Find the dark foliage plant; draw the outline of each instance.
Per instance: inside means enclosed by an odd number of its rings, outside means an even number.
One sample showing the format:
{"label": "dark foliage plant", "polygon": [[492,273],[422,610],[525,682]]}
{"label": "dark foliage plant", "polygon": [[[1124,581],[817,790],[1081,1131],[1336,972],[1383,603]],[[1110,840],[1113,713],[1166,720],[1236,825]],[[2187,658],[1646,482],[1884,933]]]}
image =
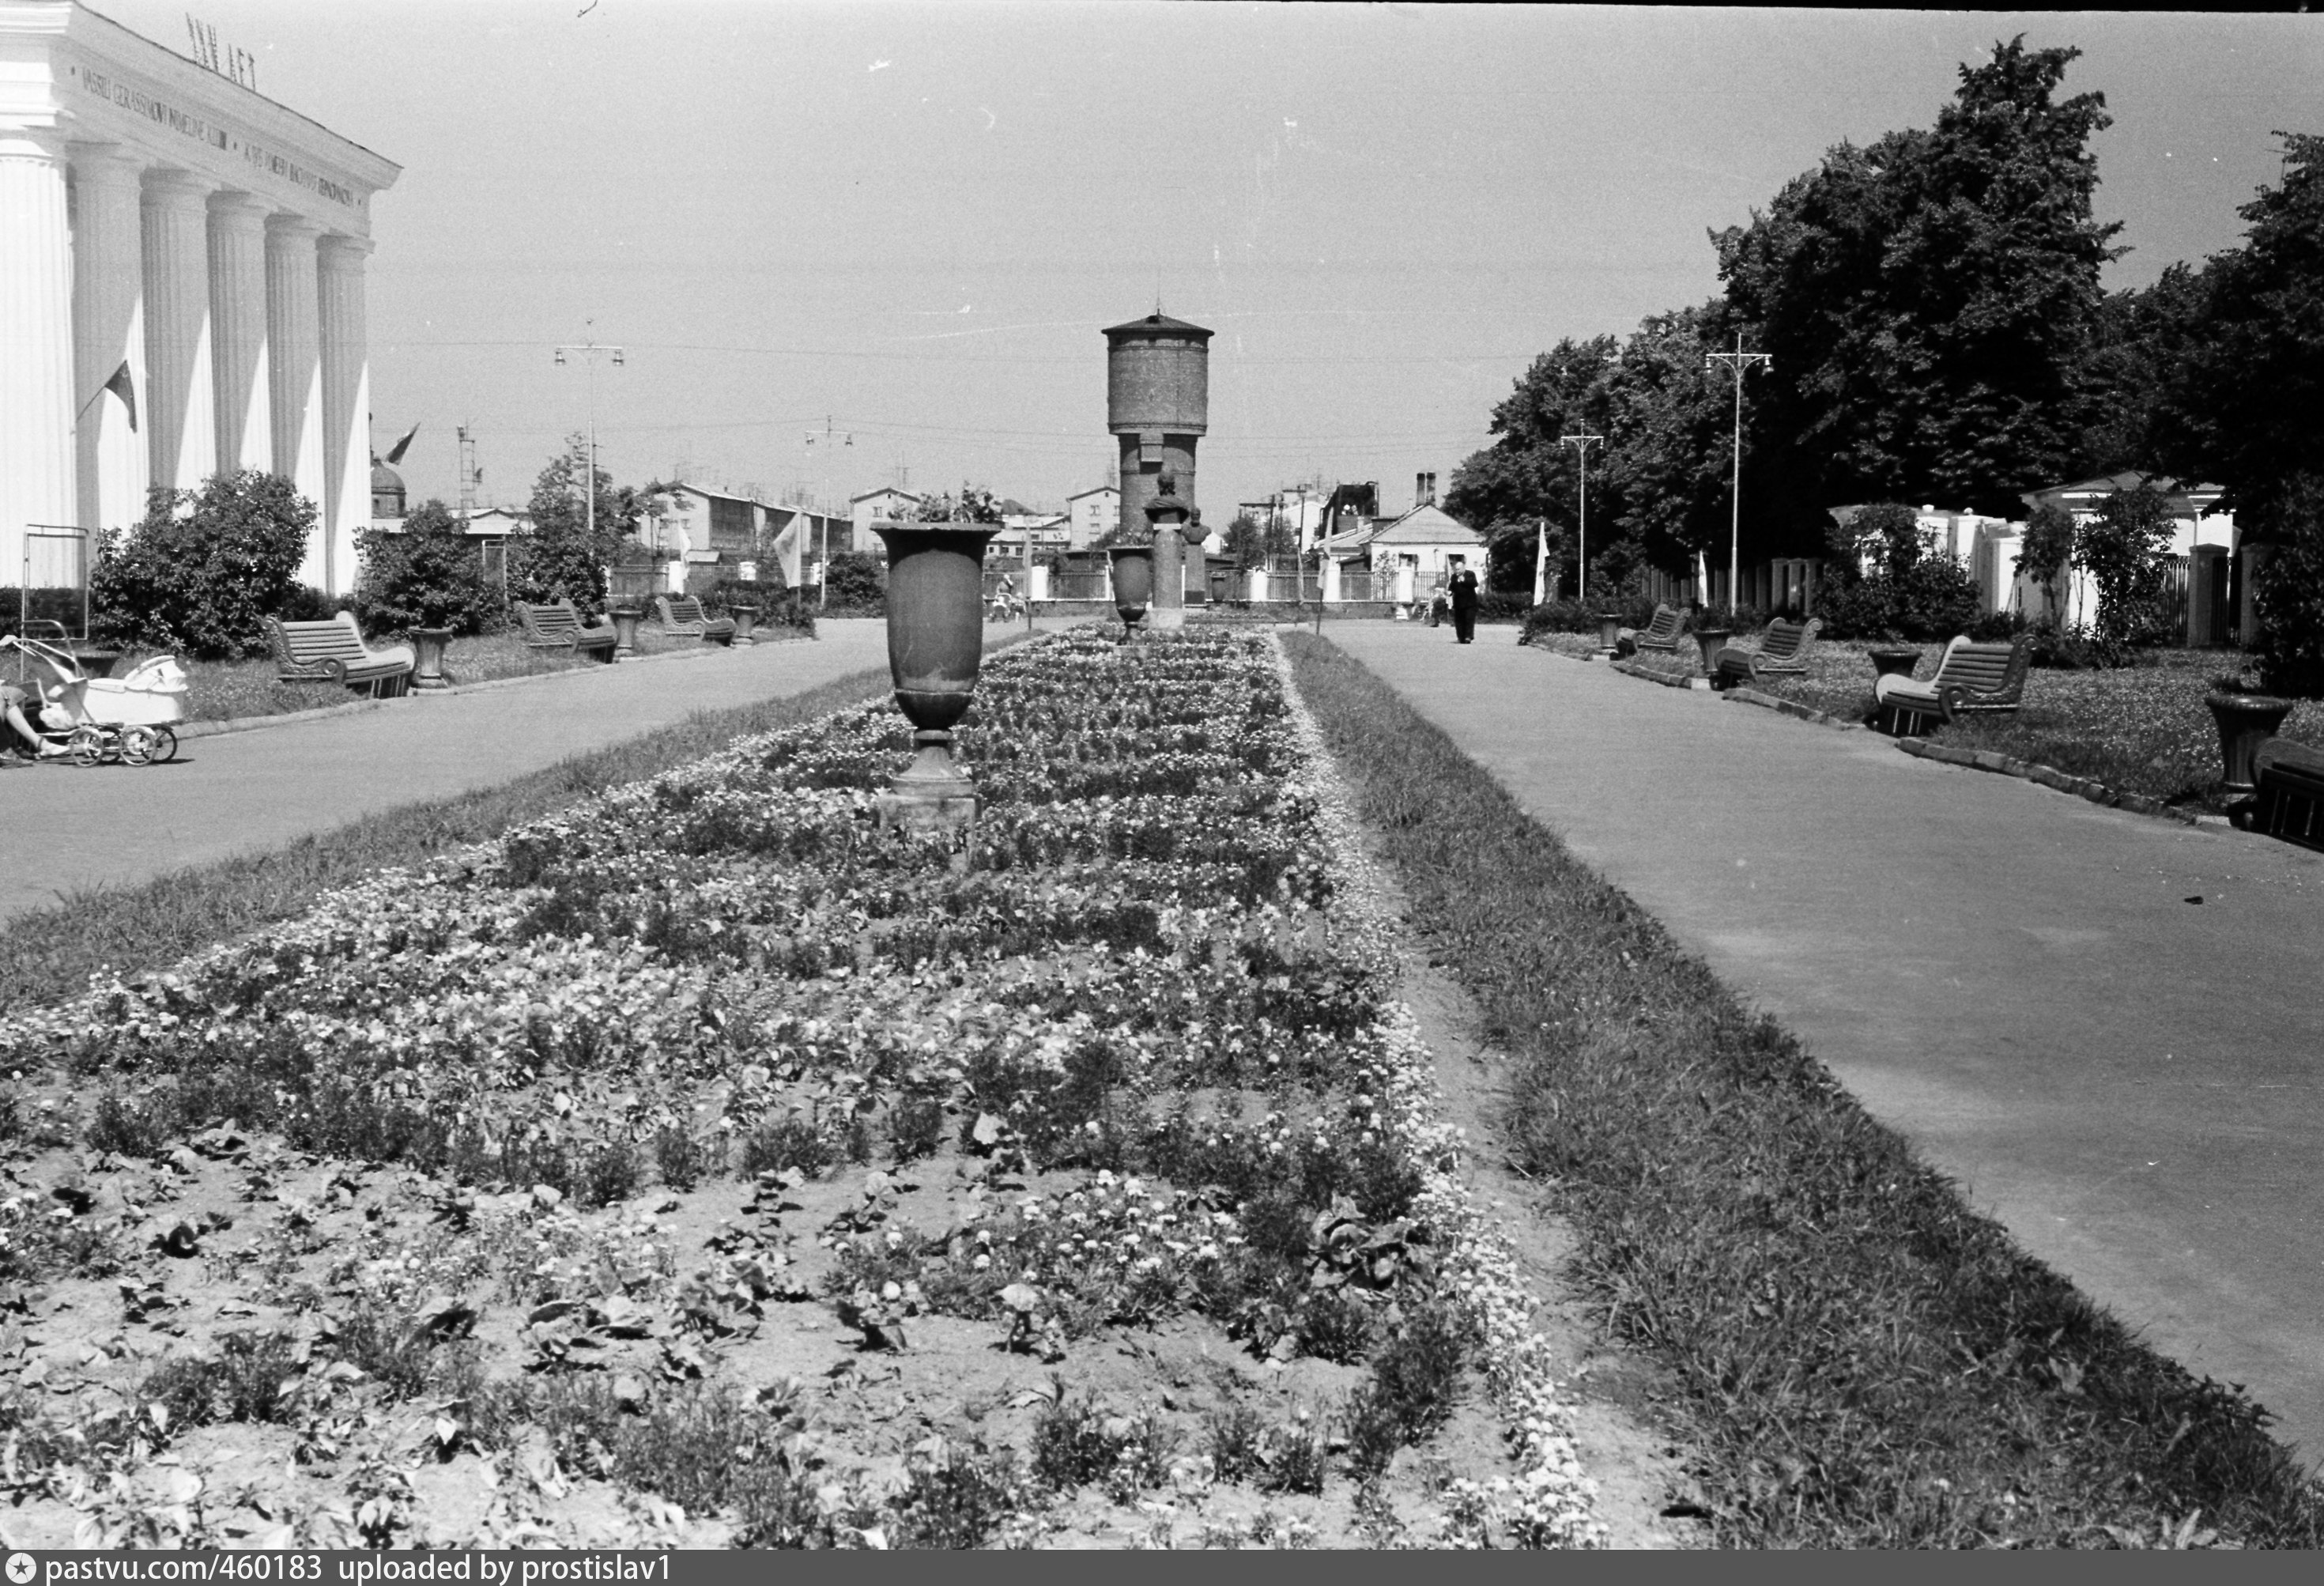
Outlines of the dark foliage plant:
{"label": "dark foliage plant", "polygon": [[200,659],[231,659],[265,654],[271,650],[263,619],[281,612],[299,586],[297,578],[316,521],[316,509],[281,475],[247,470],[215,475],[194,493],[158,487],[149,493],[147,515],[125,534],[107,533],[100,539],[89,585],[92,635],[113,643],[172,650]]}
{"label": "dark foliage plant", "polygon": [[2271,492],[2256,515],[2275,548],[2256,584],[2258,631],[2255,646],[2263,684],[2273,692],[2304,697],[2324,696],[2324,474],[2300,474]]}
{"label": "dark foliage plant", "polygon": [[406,632],[415,628],[448,629],[460,636],[493,631],[504,623],[504,602],[484,570],[480,551],[439,500],[430,500],[410,513],[396,532],[375,528],[359,530],[356,536],[360,569],[355,610],[364,630]]}
{"label": "dark foliage plant", "polygon": [[828,615],[876,615],[884,613],[885,563],[880,556],[865,550],[835,553],[829,563],[827,595],[822,607]]}

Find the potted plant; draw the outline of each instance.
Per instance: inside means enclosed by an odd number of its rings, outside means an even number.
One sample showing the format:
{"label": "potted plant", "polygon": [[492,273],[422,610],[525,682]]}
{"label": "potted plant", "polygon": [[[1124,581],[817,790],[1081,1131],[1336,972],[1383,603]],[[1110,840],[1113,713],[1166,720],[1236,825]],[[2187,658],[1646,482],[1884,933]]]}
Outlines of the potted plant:
{"label": "potted plant", "polygon": [[941,495],[921,504],[913,519],[873,522],[888,553],[886,621],[892,687],[898,705],[914,728],[915,757],[880,801],[881,824],[915,831],[962,826],[975,818],[974,785],[952,756],[952,729],[964,715],[973,693],[982,650],[982,572],[985,549],[1001,525],[991,494],[964,490],[959,502]]}
{"label": "potted plant", "polygon": [[1109,549],[1112,587],[1117,611],[1124,624],[1123,643],[1133,638],[1151,599],[1153,585],[1153,554],[1151,546],[1119,546]]}

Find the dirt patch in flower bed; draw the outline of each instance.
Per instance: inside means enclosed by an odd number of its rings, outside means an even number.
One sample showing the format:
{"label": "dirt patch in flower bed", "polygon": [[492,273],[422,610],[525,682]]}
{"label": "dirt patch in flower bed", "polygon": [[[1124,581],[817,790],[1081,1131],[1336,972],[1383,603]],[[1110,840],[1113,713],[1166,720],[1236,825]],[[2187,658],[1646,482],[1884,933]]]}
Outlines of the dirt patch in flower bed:
{"label": "dirt patch in flower bed", "polygon": [[1536,1288],[1464,1177],[1462,1143],[1439,1109],[1432,1047],[1404,1003],[1397,928],[1270,636],[1194,632],[1124,650],[1081,632],[991,659],[961,742],[989,803],[966,837],[907,839],[878,829],[874,791],[905,758],[908,729],[884,703],[765,734],[429,864],[369,878],[296,920],[0,1025],[0,1172],[9,1541],[19,1546],[418,1543],[954,1546],[1002,1544],[1588,1545],[1606,1537],[1556,1372],[1576,1354],[1536,1329]]}

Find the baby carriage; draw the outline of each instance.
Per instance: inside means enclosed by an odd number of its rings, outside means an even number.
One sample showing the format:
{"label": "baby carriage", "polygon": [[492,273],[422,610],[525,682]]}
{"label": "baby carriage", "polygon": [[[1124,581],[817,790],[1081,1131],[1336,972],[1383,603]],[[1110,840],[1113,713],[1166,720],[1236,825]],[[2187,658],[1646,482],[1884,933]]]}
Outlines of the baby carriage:
{"label": "baby carriage", "polygon": [[40,682],[42,751],[51,755],[60,750],[79,766],[115,761],[137,766],[166,762],[176,755],[179,742],[171,724],[183,720],[187,676],[173,656],[160,656],[137,664],[124,678],[88,678],[78,658],[60,645],[27,636],[0,635],[0,652],[11,648],[44,664],[55,680]]}

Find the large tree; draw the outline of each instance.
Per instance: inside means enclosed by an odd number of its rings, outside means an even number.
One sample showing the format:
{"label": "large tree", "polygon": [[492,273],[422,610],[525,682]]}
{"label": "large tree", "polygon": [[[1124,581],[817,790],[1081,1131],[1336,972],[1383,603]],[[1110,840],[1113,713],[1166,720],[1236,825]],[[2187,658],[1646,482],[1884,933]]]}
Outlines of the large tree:
{"label": "large tree", "polygon": [[1720,304],[1648,318],[1626,341],[1610,336],[1563,341],[1536,360],[1491,416],[1495,443],[1464,460],[1455,471],[1444,504],[1453,517],[1493,530],[1548,520],[1568,588],[1579,545],[1582,479],[1576,448],[1563,443],[1566,435],[1595,434],[1603,438],[1588,451],[1587,537],[1592,575],[1615,576],[1644,559],[1675,571],[1687,564],[1693,551],[1723,543],[1730,451],[1722,390],[1704,373],[1704,354],[1720,344],[1727,325]]}
{"label": "large tree", "polygon": [[1765,487],[1746,492],[1746,511],[1762,521],[1762,540],[1804,534],[1830,505],[1870,500],[1932,502],[2002,514],[2016,508],[2019,492],[2077,473],[2090,406],[2081,374],[2104,300],[2098,276],[2117,226],[2095,221],[2090,202],[2098,178],[2088,141],[2110,123],[2100,94],[2055,97],[2075,49],[2026,50],[2021,38],[1996,47],[1987,64],[1962,67],[1959,91],[1931,129],[1890,133],[1863,150],[1841,143],[1817,168],[1794,180],[1750,225],[1714,235],[1729,310],[1775,364],[1753,393],[1749,425]]}
{"label": "large tree", "polygon": [[531,532],[516,537],[511,549],[507,576],[511,598],[540,603],[569,596],[586,616],[603,610],[606,591],[605,568],[624,539],[635,537],[643,505],[640,492],[629,486],[615,487],[605,469],[594,469],[595,529],[582,482],[588,450],[578,435],[568,438],[568,449],[551,459],[538,478],[529,506]]}
{"label": "large tree", "polygon": [[2276,564],[2257,586],[2261,632],[2254,637],[2272,687],[2324,695],[2324,136],[2280,133],[2285,146],[2282,177],[2239,211],[2249,226],[2244,247],[2211,260],[2202,345],[2182,363],[2170,401],[2172,422],[2163,449],[2178,472],[2218,482],[2247,537],[2278,547]]}

